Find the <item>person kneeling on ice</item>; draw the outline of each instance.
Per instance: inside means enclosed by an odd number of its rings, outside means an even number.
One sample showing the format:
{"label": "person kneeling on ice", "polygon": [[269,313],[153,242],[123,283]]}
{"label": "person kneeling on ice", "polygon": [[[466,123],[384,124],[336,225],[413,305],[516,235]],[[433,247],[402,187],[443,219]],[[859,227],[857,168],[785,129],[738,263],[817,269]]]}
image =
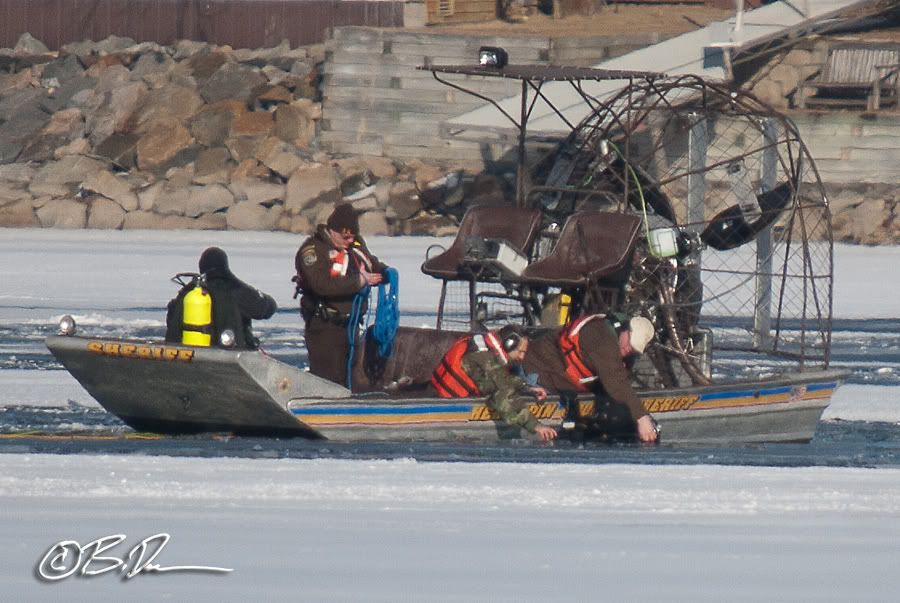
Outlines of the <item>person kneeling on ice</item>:
{"label": "person kneeling on ice", "polygon": [[433,372],[431,384],[439,396],[446,398],[463,397],[487,397],[487,406],[497,413],[504,422],[519,426],[536,435],[540,441],[550,441],[557,437],[556,429],[541,425],[525,404],[518,399],[524,394],[535,395],[540,401],[547,397],[544,388],[531,386],[511,372],[511,365],[523,361],[530,342],[520,327],[508,324],[498,332],[470,335],[461,338],[454,343]]}
{"label": "person kneeling on ice", "polygon": [[598,401],[605,399],[626,406],[635,425],[637,439],[648,444],[659,439],[656,425],[632,387],[629,368],[638,355],[642,354],[655,335],[654,326],[648,319],[638,316],[623,320],[611,315],[595,314],[581,317],[533,341],[522,365],[527,374],[537,374],[539,384],[564,398],[574,399],[578,392],[594,391]]}
{"label": "person kneeling on ice", "polygon": [[[193,277],[168,304],[166,340],[192,345],[226,347],[241,349],[258,349],[259,342],[252,332],[252,319],[269,319],[277,309],[276,301],[270,296],[248,285],[239,279],[230,271],[227,254],[219,247],[210,247],[203,252],[199,260],[199,275],[177,275]],[[232,333],[231,342],[222,340],[222,334],[228,330]]]}

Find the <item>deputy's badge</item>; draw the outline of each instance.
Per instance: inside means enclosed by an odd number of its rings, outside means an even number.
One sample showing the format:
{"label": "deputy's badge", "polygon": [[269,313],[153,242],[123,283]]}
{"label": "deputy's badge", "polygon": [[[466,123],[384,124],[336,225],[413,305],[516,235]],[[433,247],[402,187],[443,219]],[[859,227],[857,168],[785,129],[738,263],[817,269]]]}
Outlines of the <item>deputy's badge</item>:
{"label": "deputy's badge", "polygon": [[311,266],[317,262],[317,257],[316,252],[314,247],[310,247],[303,250],[302,255],[302,261],[305,266]]}

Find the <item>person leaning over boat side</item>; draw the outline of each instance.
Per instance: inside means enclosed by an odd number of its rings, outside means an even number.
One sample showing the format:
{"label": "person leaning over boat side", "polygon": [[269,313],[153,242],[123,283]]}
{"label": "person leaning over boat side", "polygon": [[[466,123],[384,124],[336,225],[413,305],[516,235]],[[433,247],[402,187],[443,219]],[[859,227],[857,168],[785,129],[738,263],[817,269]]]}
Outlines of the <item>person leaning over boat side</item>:
{"label": "person leaning over boat side", "polygon": [[526,374],[538,374],[538,383],[552,392],[563,394],[578,392],[594,391],[599,397],[604,396],[614,402],[625,405],[636,425],[638,439],[642,442],[655,442],[658,436],[655,424],[632,387],[627,362],[636,355],[642,354],[654,336],[654,327],[648,319],[638,316],[624,321],[598,314],[581,317],[533,341],[522,364]]}
{"label": "person leaning over boat side", "polygon": [[521,329],[514,325],[506,325],[498,332],[470,335],[461,338],[454,343],[433,372],[431,385],[440,396],[445,398],[464,397],[487,397],[487,404],[506,423],[519,426],[536,435],[540,441],[549,441],[557,437],[556,429],[541,425],[525,404],[520,401],[521,395],[530,394],[543,401],[547,392],[541,387],[530,386],[512,372],[512,365],[523,361],[530,342]]}
{"label": "person leaning over boat side", "polygon": [[[358,215],[350,203],[344,203],[337,206],[324,224],[318,225],[314,234],[303,242],[295,257],[297,292],[302,292],[300,307],[305,324],[305,340],[308,353],[310,371],[314,374],[342,385],[346,384],[346,365],[349,348],[347,326],[355,295],[363,288],[381,283],[386,265],[370,252],[359,234]],[[361,316],[366,312],[363,306]]]}
{"label": "person leaning over boat side", "polygon": [[[269,319],[277,309],[277,304],[272,297],[245,283],[236,277],[230,270],[226,252],[219,247],[209,247],[202,253],[197,266],[202,276],[203,288],[209,293],[211,300],[211,345],[220,346],[219,335],[226,330],[231,330],[234,334],[234,347],[238,349],[255,349],[259,347],[259,342],[252,332],[252,319]],[[167,318],[167,340],[181,341],[182,322],[181,303],[188,287],[184,288],[169,304]]]}

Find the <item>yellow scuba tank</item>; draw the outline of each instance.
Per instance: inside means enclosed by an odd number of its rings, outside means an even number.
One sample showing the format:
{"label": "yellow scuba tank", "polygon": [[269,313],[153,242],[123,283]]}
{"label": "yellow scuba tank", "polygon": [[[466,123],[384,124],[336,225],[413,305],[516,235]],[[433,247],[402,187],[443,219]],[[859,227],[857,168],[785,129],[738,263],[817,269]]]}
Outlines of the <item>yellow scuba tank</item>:
{"label": "yellow scuba tank", "polygon": [[182,344],[209,347],[211,343],[212,320],[211,311],[212,307],[211,296],[199,283],[183,297],[183,319]]}

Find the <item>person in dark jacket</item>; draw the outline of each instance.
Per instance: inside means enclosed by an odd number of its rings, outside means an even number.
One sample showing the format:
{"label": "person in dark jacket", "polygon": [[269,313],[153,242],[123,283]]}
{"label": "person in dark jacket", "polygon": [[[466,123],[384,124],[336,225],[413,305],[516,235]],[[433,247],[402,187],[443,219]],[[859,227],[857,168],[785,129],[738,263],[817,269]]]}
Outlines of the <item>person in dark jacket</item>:
{"label": "person in dark jacket", "polygon": [[[204,289],[210,294],[212,315],[211,334],[211,345],[221,347],[220,334],[227,329],[234,333],[234,347],[238,349],[257,349],[260,341],[252,334],[252,319],[269,319],[277,309],[277,304],[272,297],[245,283],[236,277],[230,270],[227,255],[223,250],[217,247],[210,247],[205,250],[200,257],[198,266]],[[172,318],[180,315],[180,305],[186,291],[182,290],[169,304],[167,339],[180,340],[181,325],[172,325],[182,321]]]}
{"label": "person in dark jacket", "polygon": [[635,425],[638,439],[643,442],[655,442],[658,436],[655,424],[631,385],[631,379],[626,363],[633,355],[642,354],[656,333],[651,322],[644,317],[634,317],[626,322],[596,314],[581,317],[566,325],[555,329],[544,336],[533,340],[522,366],[527,374],[538,374],[538,382],[550,392],[573,396],[577,392],[593,391],[601,397],[626,406]]}
{"label": "person in dark jacket", "polygon": [[431,384],[438,395],[445,398],[464,397],[486,397],[488,407],[505,423],[518,426],[535,435],[541,441],[550,441],[557,437],[556,429],[541,424],[521,398],[525,395],[532,395],[543,401],[547,394],[543,388],[529,385],[510,369],[525,358],[530,341],[522,329],[514,325],[507,325],[498,331],[464,336],[453,344],[434,371]]}
{"label": "person in dark jacket", "polygon": [[[380,284],[386,267],[368,248],[359,233],[358,215],[350,203],[344,203],[337,206],[325,223],[317,226],[315,233],[303,242],[295,257],[297,291],[302,293],[300,308],[305,324],[305,340],[308,353],[310,372],[341,385],[346,385],[346,372],[349,347],[347,327],[356,294],[366,287]],[[360,310],[363,317],[365,310],[364,305]]]}

